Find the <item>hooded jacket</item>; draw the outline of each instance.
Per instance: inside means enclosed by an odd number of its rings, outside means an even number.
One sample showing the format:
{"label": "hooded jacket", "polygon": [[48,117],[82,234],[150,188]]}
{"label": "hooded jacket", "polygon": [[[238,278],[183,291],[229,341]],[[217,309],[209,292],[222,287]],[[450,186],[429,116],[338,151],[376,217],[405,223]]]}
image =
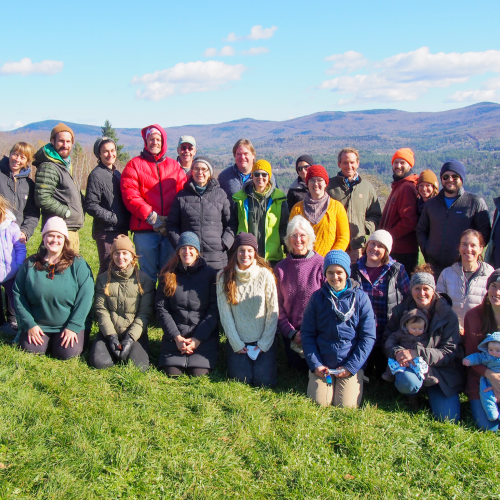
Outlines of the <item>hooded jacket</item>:
{"label": "hooded jacket", "polygon": [[160,216],[168,216],[172,202],[177,192],[181,190],[186,180],[186,175],[178,163],[174,160],[166,156],[167,148],[167,135],[163,128],[154,123],[153,127],[160,131],[162,138],[162,147],[159,155],[153,155],[147,150],[146,133],[149,127],[143,128],[141,132],[144,142],[144,148],[140,155],[131,159],[127,164],[121,175],[121,188],[123,201],[127,209],[131,212],[130,229],[134,231],[153,231],[153,227],[144,220],[154,211]]}
{"label": "hooded jacket", "polygon": [[358,249],[364,247],[366,243],[367,237],[377,229],[381,218],[381,209],[375,189],[369,181],[363,179],[358,175],[357,179],[348,184],[342,172],[339,172],[337,176],[331,178],[328,186],[327,191],[331,198],[340,202],[344,207],[346,211],[350,230],[350,249]]}
{"label": "hooded jacket", "polygon": [[21,232],[19,226],[16,224],[14,215],[7,210],[4,221],[0,225],[0,283],[7,281],[15,276],[26,257],[27,253],[26,245],[19,241],[19,237]]}
{"label": "hooded jacket", "polygon": [[391,235],[393,239],[392,253],[396,254],[400,253],[405,254],[418,252],[418,247],[415,229],[418,221],[417,204],[417,191],[416,184],[419,177],[415,174],[411,174],[401,179],[393,182],[391,192],[388,198],[381,217],[379,229],[387,230]]}
{"label": "hooded jacket", "polygon": [[[430,321],[428,327],[429,339],[426,345],[416,347],[417,356],[421,356],[428,365],[433,368],[433,374],[439,379],[439,387],[448,398],[462,390],[464,380],[462,367],[457,350],[460,340],[458,317],[451,307],[451,301],[447,296],[435,293],[434,300],[429,312]],[[416,302],[410,294],[401,304],[394,307],[391,318],[387,325],[383,338],[384,345],[390,335],[399,329],[402,316],[409,310],[416,308]],[[385,353],[387,357],[393,357],[393,351],[385,347]]]}
{"label": "hooded jacket", "polygon": [[445,268],[451,266],[456,260],[459,254],[458,249],[461,234],[468,229],[475,229],[481,233],[486,245],[489,241],[491,230],[491,224],[487,205],[483,199],[460,188],[457,199],[453,202],[449,209],[446,204],[443,190],[436,196],[427,201],[424,205],[423,211],[416,228],[419,246],[426,261],[433,266],[436,276]]}
{"label": "hooded jacket", "polygon": [[451,299],[453,303],[453,309],[458,317],[460,324],[463,328],[465,315],[469,310],[479,305],[482,301],[487,292],[486,285],[488,278],[494,270],[490,265],[484,262],[479,262],[479,268],[470,281],[466,281],[461,263],[458,262],[443,270],[439,277],[436,287],[437,293],[446,293]]}
{"label": "hooded jacket", "polygon": [[289,211],[291,211],[295,204],[299,203],[299,202],[304,200],[305,197],[308,192],[307,186],[300,176],[298,176],[289,188],[287,195],[287,200]]}
{"label": "hooded jacket", "polygon": [[[384,347],[387,352],[392,351],[391,359],[396,359],[396,355],[400,350],[411,349],[415,349],[418,347],[423,347],[428,344],[429,339],[428,324],[429,320],[426,314],[418,309],[413,309],[409,311],[405,311],[400,321],[400,329],[390,334],[385,343]],[[412,318],[419,318],[423,320],[425,324],[424,332],[420,335],[416,336],[409,333],[406,323]]]}
{"label": "hooded jacket", "polygon": [[35,154],[33,164],[37,169],[35,177],[35,203],[41,209],[42,219],[42,226],[44,226],[47,220],[53,216],[58,216],[64,219],[69,230],[76,231],[82,227],[84,223],[83,196],[76,184],[72,176],[71,167],[62,161],[47,155],[45,149],[49,144],[38,150]]}
{"label": "hooded jacket", "polygon": [[4,197],[8,202],[13,211],[14,216],[22,231],[26,235],[28,239],[32,236],[34,231],[38,224],[40,215],[40,209],[36,206],[34,197],[35,184],[30,177],[31,172],[31,168],[27,167],[21,169],[19,173],[14,176],[9,166],[9,159],[6,155],[0,162],[0,195]]}
{"label": "hooded jacket", "polygon": [[[301,337],[305,358],[311,371],[321,366],[326,366],[332,369],[342,366],[354,375],[363,367],[375,343],[376,332],[375,317],[369,298],[362,290],[357,282],[347,279],[348,288],[335,300],[329,290],[329,285],[326,281],[320,289],[313,293],[307,305],[301,324]],[[354,305],[354,313],[345,321],[340,320],[334,309],[334,300],[337,309],[345,315]]]}
{"label": "hooded jacket", "polygon": [[227,252],[232,246],[237,226],[236,214],[231,211],[230,203],[224,191],[220,188],[217,180],[212,178],[208,182],[204,193],[199,195],[193,180],[190,176],[184,187],[174,198],[170,211],[167,223],[168,236],[174,250],[182,233],[188,231],[194,232],[199,237],[201,248],[201,253],[207,264],[218,270],[226,266],[228,261]]}

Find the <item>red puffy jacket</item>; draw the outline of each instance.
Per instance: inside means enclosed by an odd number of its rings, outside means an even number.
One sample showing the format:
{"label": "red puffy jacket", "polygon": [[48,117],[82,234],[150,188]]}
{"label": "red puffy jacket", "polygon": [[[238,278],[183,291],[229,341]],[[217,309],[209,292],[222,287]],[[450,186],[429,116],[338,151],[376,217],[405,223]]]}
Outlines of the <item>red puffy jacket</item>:
{"label": "red puffy jacket", "polygon": [[150,127],[143,128],[141,132],[144,141],[145,147],[142,153],[128,162],[121,176],[121,190],[124,204],[131,213],[130,227],[131,231],[152,230],[152,226],[144,221],[153,210],[159,215],[165,216],[169,214],[170,208],[176,193],[182,189],[187,178],[178,162],[166,156],[167,146],[167,135],[163,128],[156,124],[152,126],[159,130],[163,138],[162,148],[159,155],[152,155],[146,148],[146,132]]}

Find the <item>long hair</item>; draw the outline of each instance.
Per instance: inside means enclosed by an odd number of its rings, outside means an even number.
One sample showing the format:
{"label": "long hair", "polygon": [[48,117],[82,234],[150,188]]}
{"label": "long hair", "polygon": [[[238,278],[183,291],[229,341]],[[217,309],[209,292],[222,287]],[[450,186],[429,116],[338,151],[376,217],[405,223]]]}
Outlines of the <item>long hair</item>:
{"label": "long hair", "polygon": [[[484,239],[482,235],[479,231],[472,229],[466,229],[460,236],[458,249],[460,249],[460,245],[463,238],[467,236],[473,236],[477,238],[480,246],[483,250],[485,246],[485,242]],[[480,253],[478,257],[478,262],[484,261],[483,260],[482,253]],[[457,258],[457,262],[461,262],[461,256],[459,251],[459,254]]]}
{"label": "long hair", "polygon": [[[230,257],[227,265],[223,270],[219,279],[223,279],[224,285],[224,291],[227,298],[227,302],[231,305],[238,305],[237,294],[236,276],[237,256],[237,249],[235,249]],[[255,256],[256,264],[270,271],[276,282],[276,277],[269,263],[255,252]]]}
{"label": "long hair", "polygon": [[[163,288],[164,294],[168,297],[172,297],[176,291],[177,285],[177,280],[175,271],[177,267],[181,261],[178,250],[171,259],[165,264],[160,273],[159,280],[164,282]],[[197,257],[198,259],[200,256],[199,252],[196,249]]]}
{"label": "long hair", "polygon": [[481,303],[483,311],[481,325],[481,332],[479,333],[486,335],[494,332],[498,330],[497,325],[494,313],[487,293],[483,298]]}
{"label": "long hair", "polygon": [[2,196],[0,194],[0,224],[3,223],[6,218],[6,212],[11,209],[9,202]]}
{"label": "long hair", "polygon": [[[55,271],[61,273],[73,264],[74,259],[79,256],[75,251],[71,249],[70,245],[69,240],[65,237],[62,251],[59,262],[56,264]],[[44,271],[46,268],[46,264],[45,259],[47,255],[47,250],[44,245],[42,240],[37,252],[33,257],[34,267],[39,271]]]}
{"label": "long hair", "polygon": [[[142,296],[145,293],[141,285],[140,280],[138,262],[138,256],[133,253],[133,259],[131,263],[133,265],[136,278],[140,295]],[[103,291],[106,296],[109,296],[109,285],[111,281],[112,277],[112,272],[113,268],[119,269],[115,264],[111,255],[110,264],[108,268],[107,275],[107,281]]]}

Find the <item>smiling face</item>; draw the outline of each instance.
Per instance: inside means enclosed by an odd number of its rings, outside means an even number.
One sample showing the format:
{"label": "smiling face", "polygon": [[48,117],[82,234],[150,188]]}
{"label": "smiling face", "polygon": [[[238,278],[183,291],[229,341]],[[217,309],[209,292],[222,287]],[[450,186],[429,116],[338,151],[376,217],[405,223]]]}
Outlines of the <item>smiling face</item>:
{"label": "smiling face", "polygon": [[64,131],[58,133],[51,141],[54,148],[61,158],[65,159],[69,157],[73,146],[73,140],[72,135],[68,132]]}
{"label": "smiling face", "polygon": [[197,162],[192,166],[191,170],[192,176],[194,181],[198,186],[203,187],[207,184],[210,178],[210,171],[208,167],[205,163],[201,162]]}
{"label": "smiling face", "polygon": [[381,264],[383,259],[386,254],[387,250],[385,246],[381,243],[377,241],[369,240],[366,246],[366,252],[367,262],[369,265],[369,267],[379,267]]}
{"label": "smiling face", "polygon": [[441,177],[441,181],[444,191],[445,196],[450,197],[454,197],[458,195],[458,191],[462,186],[462,180],[459,175],[452,171],[445,171]]}
{"label": "smiling face", "polygon": [[178,251],[178,253],[182,263],[187,267],[192,266],[196,261],[198,257],[198,252],[196,248],[192,246],[186,245],[181,247]]}
{"label": "smiling face", "polygon": [[481,246],[478,238],[472,234],[467,234],[461,238],[459,247],[459,251],[461,258],[462,263],[468,262],[469,263],[477,263],[479,257],[482,253],[484,248]]}
{"label": "smiling face", "polygon": [[252,153],[250,149],[242,145],[237,148],[234,158],[238,169],[242,174],[246,175],[250,173],[252,168],[255,161],[255,157]]}
{"label": "smiling face", "polygon": [[237,250],[237,257],[238,267],[243,270],[247,269],[251,266],[255,259],[255,254],[256,254],[255,250],[252,246],[246,245],[240,245]]}
{"label": "smiling face", "polygon": [[117,153],[116,148],[113,142],[108,142],[100,146],[100,159],[103,165],[109,168],[113,166],[116,160]]}
{"label": "smiling face", "polygon": [[392,166],[395,177],[400,179],[404,177],[411,169],[412,168],[410,164],[405,160],[401,158],[396,158],[393,163]]}
{"label": "smiling face", "polygon": [[433,289],[428,285],[419,284],[413,287],[411,291],[412,296],[416,303],[418,309],[428,309],[430,306],[435,293]]}
{"label": "smiling face", "polygon": [[12,152],[9,157],[9,167],[14,175],[18,174],[22,168],[26,166],[28,160],[26,156],[19,151],[15,152]]}
{"label": "smiling face", "polygon": [[500,282],[492,282],[488,288],[487,292],[488,298],[492,306],[497,307],[495,308],[500,308]]}
{"label": "smiling face", "polygon": [[336,291],[340,291],[344,289],[346,285],[347,274],[343,267],[338,265],[330,265],[326,271],[326,277],[328,282],[332,287]]}
{"label": "smiling face", "polygon": [[292,253],[296,255],[305,255],[308,253],[309,237],[307,233],[302,229],[298,227],[290,236],[290,243],[292,247]]}
{"label": "smiling face", "polygon": [[252,180],[255,190],[260,193],[264,192],[269,182],[269,177],[268,173],[262,170],[256,170],[252,175]]}
{"label": "smiling face", "polygon": [[421,198],[425,201],[427,201],[432,195],[434,191],[434,185],[430,183],[425,182],[421,182],[417,187],[418,188],[418,192]]}
{"label": "smiling face", "polygon": [[193,160],[196,155],[196,147],[189,143],[182,143],[177,149],[181,166],[187,168],[191,166]]}
{"label": "smiling face", "polygon": [[65,236],[57,231],[48,231],[43,237],[43,243],[46,249],[47,249],[47,253],[49,257],[58,256],[62,253],[65,240]]}
{"label": "smiling face", "polygon": [[162,143],[162,139],[160,134],[154,133],[149,135],[148,134],[146,143],[147,145],[147,149],[150,153],[154,155],[158,155],[161,151]]}
{"label": "smiling face", "polygon": [[325,192],[327,185],[325,181],[322,177],[311,177],[308,182],[308,189],[312,199],[317,200],[321,198],[325,195]]}
{"label": "smiling face", "polygon": [[357,170],[359,166],[359,161],[355,153],[349,152],[351,153],[342,153],[341,161],[337,164],[342,172],[343,176],[349,180],[353,180],[357,174]]}
{"label": "smiling face", "polygon": [[307,169],[311,166],[305,161],[300,161],[297,165],[297,170],[298,174],[303,181],[305,182],[307,173]]}
{"label": "smiling face", "polygon": [[133,257],[132,253],[127,250],[118,250],[113,253],[113,261],[116,266],[117,267],[122,270],[127,269],[132,262],[133,261]]}
{"label": "smiling face", "polygon": [[488,354],[496,358],[500,358],[500,342],[494,341],[492,341],[488,343]]}

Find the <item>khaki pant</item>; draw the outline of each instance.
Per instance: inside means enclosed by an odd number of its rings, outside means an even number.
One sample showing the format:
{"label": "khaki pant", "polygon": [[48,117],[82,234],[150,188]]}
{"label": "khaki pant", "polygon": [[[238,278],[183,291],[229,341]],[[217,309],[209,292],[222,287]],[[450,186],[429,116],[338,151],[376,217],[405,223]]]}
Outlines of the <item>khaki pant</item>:
{"label": "khaki pant", "polygon": [[307,393],[311,399],[320,405],[326,407],[332,405],[339,407],[357,407],[360,405],[363,393],[363,370],[359,370],[356,374],[347,378],[337,378],[332,376],[333,385],[328,385],[325,378],[317,377],[313,372],[309,372],[309,379]]}
{"label": "khaki pant", "polygon": [[79,235],[77,231],[73,231],[69,230],[68,232],[70,248],[78,254],[79,252]]}

